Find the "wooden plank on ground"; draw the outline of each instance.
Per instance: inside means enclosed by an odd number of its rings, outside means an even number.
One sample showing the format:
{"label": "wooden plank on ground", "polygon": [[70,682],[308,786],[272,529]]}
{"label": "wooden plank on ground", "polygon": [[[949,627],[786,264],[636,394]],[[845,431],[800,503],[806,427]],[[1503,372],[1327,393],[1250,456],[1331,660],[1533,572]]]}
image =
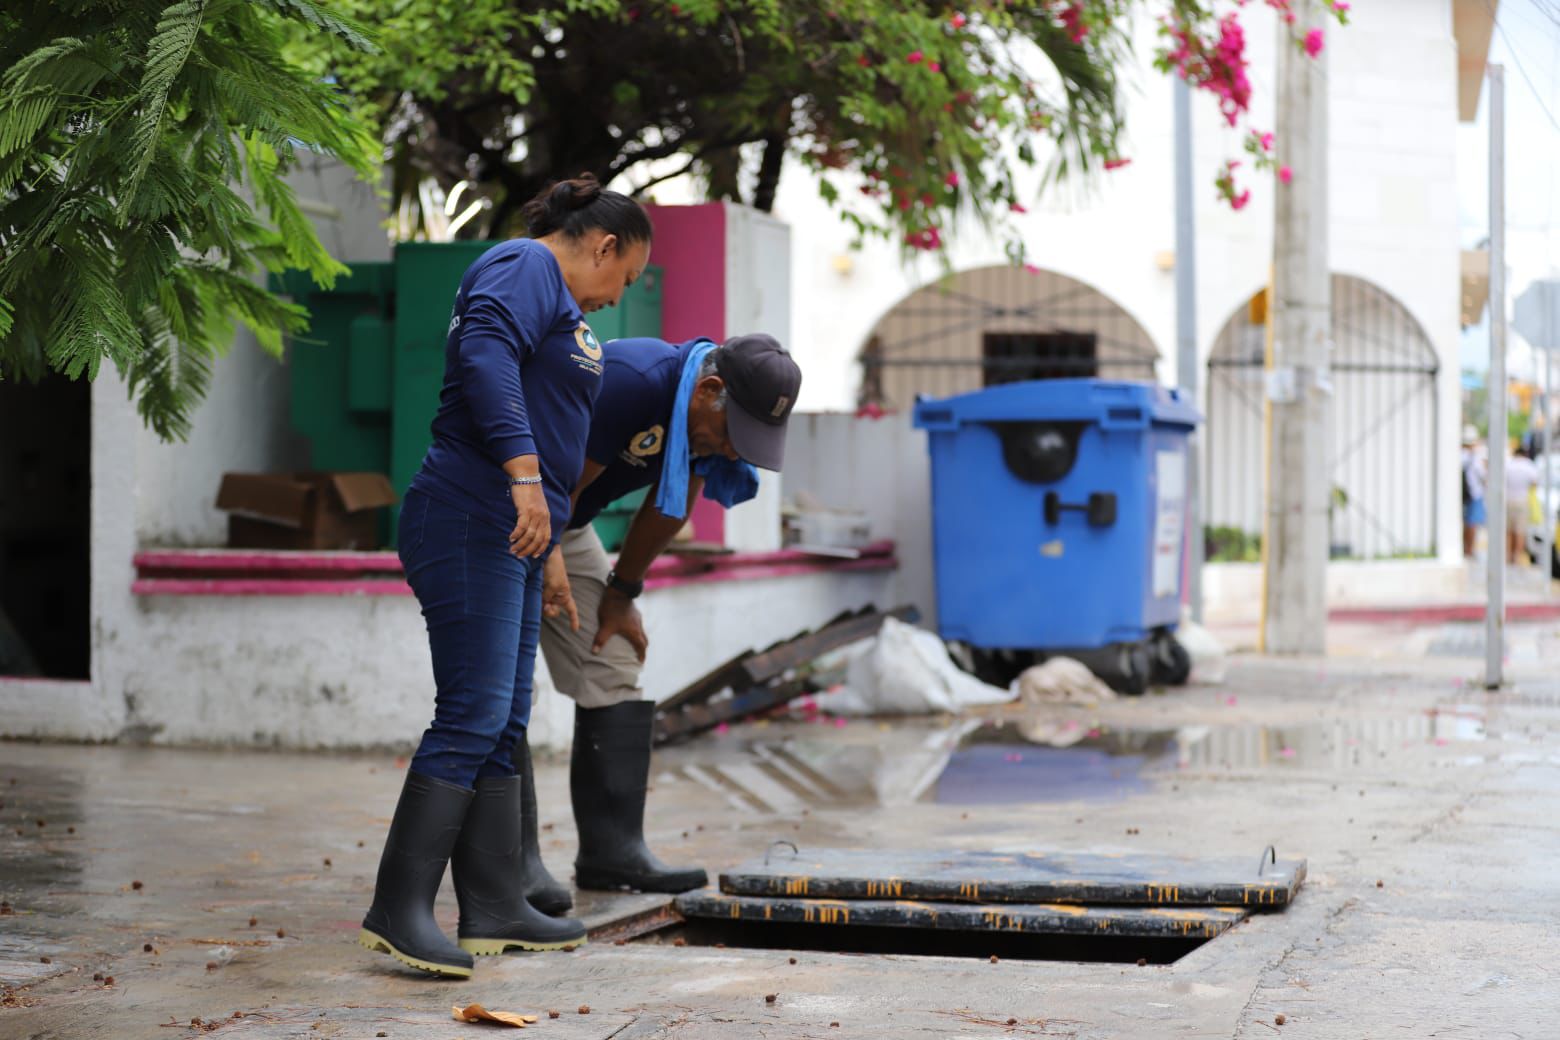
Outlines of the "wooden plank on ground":
{"label": "wooden plank on ground", "polygon": [[839,619],[817,630],[784,642],[770,649],[747,657],[739,667],[747,685],[758,685],[780,677],[792,669],[803,666],[824,654],[876,634],[887,616],[913,624],[920,617],[914,606],[902,606],[886,613],[870,610]]}

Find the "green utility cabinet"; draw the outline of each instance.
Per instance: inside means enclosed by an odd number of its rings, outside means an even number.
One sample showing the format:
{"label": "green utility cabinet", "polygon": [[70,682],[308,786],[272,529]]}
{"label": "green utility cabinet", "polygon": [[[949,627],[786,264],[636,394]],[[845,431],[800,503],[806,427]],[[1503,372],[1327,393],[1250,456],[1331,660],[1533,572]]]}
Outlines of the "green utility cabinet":
{"label": "green utility cabinet", "polygon": [[[496,241],[410,242],[396,245],[393,262],[360,262],[330,290],[321,290],[301,271],[272,278],[272,289],[290,294],[312,314],[310,331],[294,339],[290,351],[293,427],[310,440],[312,468],[387,472],[398,496],[403,496],[427,449],[443,377],[445,343],[454,295],[467,268]],[[592,314],[588,320],[600,341],[629,337],[659,337],[662,329],[660,267],[650,266],[615,307]],[[392,515],[386,544],[393,544],[394,519]]]}

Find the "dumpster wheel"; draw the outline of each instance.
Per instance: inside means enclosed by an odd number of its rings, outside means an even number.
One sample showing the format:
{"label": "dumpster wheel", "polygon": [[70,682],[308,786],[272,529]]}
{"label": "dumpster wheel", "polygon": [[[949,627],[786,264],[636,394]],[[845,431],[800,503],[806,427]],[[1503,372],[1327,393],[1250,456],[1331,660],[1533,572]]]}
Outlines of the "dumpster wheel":
{"label": "dumpster wheel", "polygon": [[1192,663],[1189,652],[1169,632],[1161,632],[1153,641],[1150,648],[1152,653],[1151,674],[1152,681],[1157,684],[1179,686],[1188,682],[1192,668]]}

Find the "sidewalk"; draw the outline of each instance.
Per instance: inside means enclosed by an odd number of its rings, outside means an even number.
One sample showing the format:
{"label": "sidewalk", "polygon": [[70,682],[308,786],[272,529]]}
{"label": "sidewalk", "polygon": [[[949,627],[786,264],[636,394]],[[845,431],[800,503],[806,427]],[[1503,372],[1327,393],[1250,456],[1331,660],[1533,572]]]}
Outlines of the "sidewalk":
{"label": "sidewalk", "polygon": [[[389,757],[0,744],[0,895],[14,912],[0,915],[0,1036],[173,1038],[215,1032],[224,1037],[475,1038],[494,1028],[451,1022],[451,1003],[540,1014],[539,1035],[563,1038],[846,1037],[1552,1037],[1560,992],[1553,982],[1554,870],[1560,848],[1560,622],[1511,627],[1512,689],[1491,695],[1476,688],[1482,657],[1465,626],[1333,626],[1331,661],[1235,660],[1225,683],[1085,708],[1005,709],[973,722],[981,734],[1071,724],[1100,732],[1068,750],[1012,743],[972,788],[936,776],[971,750],[970,720],[746,725],[659,755],[649,825],[663,857],[727,868],[785,838],[800,846],[1017,848],[1258,858],[1265,845],[1310,862],[1309,880],[1287,913],[1254,917],[1170,966],[1149,966],[681,947],[650,937],[616,945],[608,938],[569,953],[483,958],[471,983],[426,981],[354,945],[403,765]],[[562,878],[574,851],[564,762],[538,765],[545,857]],[[832,771],[824,793],[775,782],[762,757],[777,750]],[[598,922],[658,904],[655,898],[592,902],[588,919]],[[440,911],[453,932],[453,898],[446,888]]]}

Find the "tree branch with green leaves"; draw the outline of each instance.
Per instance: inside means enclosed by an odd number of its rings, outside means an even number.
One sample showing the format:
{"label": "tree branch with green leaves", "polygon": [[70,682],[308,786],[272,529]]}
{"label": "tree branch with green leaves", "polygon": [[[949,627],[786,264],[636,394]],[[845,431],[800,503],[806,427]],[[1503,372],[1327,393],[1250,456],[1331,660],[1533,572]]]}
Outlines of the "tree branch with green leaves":
{"label": "tree branch with green leaves", "polygon": [[338,157],[367,178],[375,175],[379,146],[333,85],[283,59],[291,22],[357,53],[373,46],[362,28],[310,0],[48,0],[5,7],[0,18],[0,201],[0,379],[39,379],[47,370],[92,380],[106,360],[125,376],[143,421],[165,439],[183,438],[208,384],[212,363],[230,344],[235,322],[249,327],[267,350],[280,355],[283,335],[306,327],[304,311],[268,292],[257,279],[264,272],[300,267],[325,286],[346,269],[323,248],[284,177],[305,150]]}

